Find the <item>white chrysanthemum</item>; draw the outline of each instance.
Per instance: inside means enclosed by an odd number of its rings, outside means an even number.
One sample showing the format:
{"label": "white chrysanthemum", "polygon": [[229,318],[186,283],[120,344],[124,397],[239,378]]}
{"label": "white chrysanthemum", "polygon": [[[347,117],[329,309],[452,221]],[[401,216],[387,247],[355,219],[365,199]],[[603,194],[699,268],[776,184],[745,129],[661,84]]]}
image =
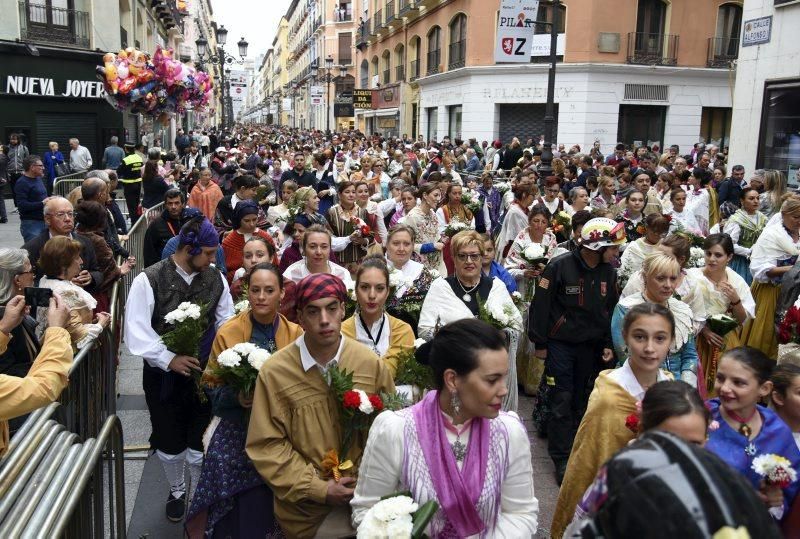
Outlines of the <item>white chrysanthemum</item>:
{"label": "white chrysanthemum", "polygon": [[249,309],[250,305],[249,300],[245,299],[236,303],[234,306],[234,310],[236,314],[240,314],[240,313],[245,311],[245,310]]}
{"label": "white chrysanthemum", "polygon": [[236,352],[232,349],[227,349],[220,353],[217,357],[217,361],[220,366],[229,368],[238,367],[241,363],[241,356]]}
{"label": "white chrysanthemum", "polygon": [[186,313],[187,317],[195,320],[199,319],[202,313],[201,308],[196,305],[192,305],[184,311]]}
{"label": "white chrysanthemum", "polygon": [[385,537],[387,533],[385,523],[376,519],[372,513],[372,509],[370,509],[365,516],[358,528],[357,533],[357,539],[373,539]]}
{"label": "white chrysanthemum", "polygon": [[410,538],[413,527],[413,521],[411,515],[403,515],[391,521],[386,524],[386,530],[387,536],[391,539],[401,539]]}
{"label": "white chrysanthemum", "polygon": [[248,342],[242,342],[244,343],[239,343],[233,346],[233,350],[245,357],[258,348],[255,344]]}
{"label": "white chrysanthemum", "polygon": [[797,479],[797,472],[792,468],[791,461],[782,456],[775,454],[763,454],[754,458],[751,466],[754,471],[768,480],[773,481],[779,481],[784,478],[788,478],[790,483]]}
{"label": "white chrysanthemum", "polygon": [[178,305],[177,309],[185,311],[186,310],[193,305],[191,302],[182,302],[182,303]]}
{"label": "white chrysanthemum", "polygon": [[395,269],[389,273],[389,281],[390,287],[397,288],[407,285],[407,279],[404,274],[400,271]]}
{"label": "white chrysanthemum", "polygon": [[362,390],[355,390],[359,395],[360,399],[359,410],[363,413],[368,415],[374,412],[374,408],[369,399],[367,394]]}
{"label": "white chrysanthemum", "polygon": [[175,321],[175,316],[174,311],[167,313],[164,317],[165,322],[169,324],[173,324]]}
{"label": "white chrysanthemum", "polygon": [[187,316],[187,312],[182,310],[176,310],[169,314],[172,314],[173,322],[182,322],[186,320]]}
{"label": "white chrysanthemum", "polygon": [[522,294],[518,291],[514,291],[511,295],[513,300],[514,299],[517,300],[521,300],[522,298]]}
{"label": "white chrysanthemum", "polygon": [[440,277],[440,274],[438,270],[434,269],[430,269],[429,272],[431,276],[432,279],[435,279]]}
{"label": "white chrysanthemum", "polygon": [[523,249],[523,254],[528,260],[532,260],[543,257],[545,253],[544,249],[542,245],[537,243],[530,243]]}
{"label": "white chrysanthemum", "polygon": [[248,354],[247,359],[250,365],[256,370],[260,370],[262,366],[272,355],[266,350],[261,348],[257,348]]}

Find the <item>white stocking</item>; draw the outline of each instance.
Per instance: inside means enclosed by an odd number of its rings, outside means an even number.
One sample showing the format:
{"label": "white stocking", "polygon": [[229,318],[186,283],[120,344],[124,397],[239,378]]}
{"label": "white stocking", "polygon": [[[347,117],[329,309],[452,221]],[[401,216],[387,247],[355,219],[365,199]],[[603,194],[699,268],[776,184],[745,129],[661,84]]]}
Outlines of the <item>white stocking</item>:
{"label": "white stocking", "polygon": [[176,455],[167,454],[157,449],[156,454],[161,462],[167,480],[170,486],[170,490],[174,497],[179,497],[186,491],[184,471],[184,465],[186,458],[186,450]]}

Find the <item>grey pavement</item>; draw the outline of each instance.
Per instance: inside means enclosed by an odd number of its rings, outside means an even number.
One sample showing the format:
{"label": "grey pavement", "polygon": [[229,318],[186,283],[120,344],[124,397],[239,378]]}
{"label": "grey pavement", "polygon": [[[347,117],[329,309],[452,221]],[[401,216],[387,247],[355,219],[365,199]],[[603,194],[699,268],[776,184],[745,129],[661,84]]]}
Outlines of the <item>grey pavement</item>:
{"label": "grey pavement", "polygon": [[24,243],[20,231],[20,222],[18,213],[12,213],[14,206],[12,201],[10,199],[6,200],[0,200],[0,202],[5,203],[8,216],[8,222],[0,224],[0,247],[19,248]]}

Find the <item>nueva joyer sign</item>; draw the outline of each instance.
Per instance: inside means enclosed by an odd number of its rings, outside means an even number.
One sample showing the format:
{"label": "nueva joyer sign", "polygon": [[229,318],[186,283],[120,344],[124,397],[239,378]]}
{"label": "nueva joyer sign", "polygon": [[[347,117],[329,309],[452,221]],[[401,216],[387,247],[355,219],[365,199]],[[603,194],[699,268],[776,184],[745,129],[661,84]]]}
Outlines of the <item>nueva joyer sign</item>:
{"label": "nueva joyer sign", "polygon": [[8,75],[2,86],[3,92],[10,95],[55,97],[74,98],[88,98],[103,99],[106,95],[102,82],[94,81],[68,79],[56,82],[53,78],[32,77],[16,75]]}

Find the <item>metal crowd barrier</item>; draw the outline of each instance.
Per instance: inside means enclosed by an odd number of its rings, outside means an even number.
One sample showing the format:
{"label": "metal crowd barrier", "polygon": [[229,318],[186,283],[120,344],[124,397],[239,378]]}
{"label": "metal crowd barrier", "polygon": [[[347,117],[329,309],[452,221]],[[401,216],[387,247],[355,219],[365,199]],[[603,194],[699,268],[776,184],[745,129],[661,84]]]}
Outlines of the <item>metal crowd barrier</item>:
{"label": "metal crowd barrier", "polygon": [[53,188],[53,194],[57,196],[66,197],[74,188],[79,187],[82,183],[86,174],[85,172],[80,172],[58,177],[55,178]]}
{"label": "metal crowd barrier", "polygon": [[163,210],[164,203],[162,202],[145,211],[141,218],[139,218],[129,231],[127,240],[125,246],[131,256],[135,257],[137,261],[136,265],[122,280],[123,285],[121,292],[126,293],[135,277],[143,270],[143,255],[144,239],[147,228],[152,221],[160,216]]}
{"label": "metal crowd barrier", "polygon": [[[14,437],[7,453],[0,462],[0,538],[23,538],[76,537],[82,538],[126,537],[126,526],[122,427],[117,415],[110,415],[102,424],[96,436],[82,438],[51,418],[58,410],[60,404],[54,403],[33,413],[23,427]],[[108,496],[104,497],[104,473],[108,476]],[[105,506],[108,501],[108,530],[105,529]],[[106,462],[107,467],[104,471],[101,456]]]}

